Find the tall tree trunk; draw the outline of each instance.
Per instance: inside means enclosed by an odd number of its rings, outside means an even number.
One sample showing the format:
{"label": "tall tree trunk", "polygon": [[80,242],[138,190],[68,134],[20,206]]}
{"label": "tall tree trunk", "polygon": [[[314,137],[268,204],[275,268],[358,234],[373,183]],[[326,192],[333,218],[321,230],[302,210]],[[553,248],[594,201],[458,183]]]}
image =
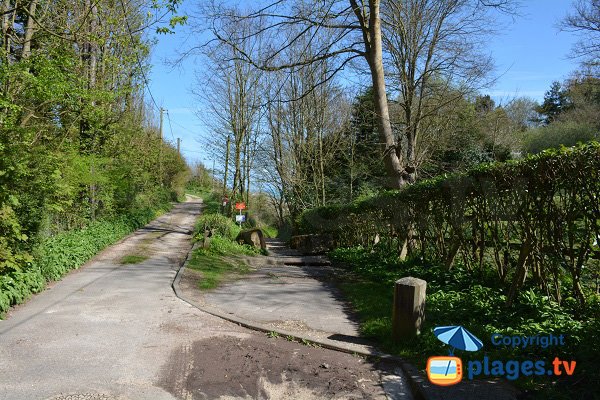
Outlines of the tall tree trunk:
{"label": "tall tree trunk", "polygon": [[250,135],[247,135],[245,148],[245,165],[246,171],[245,169],[246,187],[246,200],[247,206],[248,208],[250,203],[249,201],[251,177],[251,169],[252,163],[251,158],[250,139]]}
{"label": "tall tree trunk", "polygon": [[[243,182],[241,174],[241,146],[240,139],[236,138],[235,142],[234,155],[234,172],[233,181],[232,196],[232,200],[235,200],[239,188],[240,192],[240,195],[243,196]],[[234,134],[237,138],[238,134]]]}
{"label": "tall tree trunk", "polygon": [[399,188],[408,183],[405,176],[405,171],[402,165],[401,154],[395,139],[392,128],[389,113],[382,54],[382,40],[380,10],[380,0],[369,0],[369,16],[365,15],[364,11],[358,6],[355,0],[349,1],[361,25],[365,44],[365,57],[369,65],[372,79],[374,104],[376,113],[378,129],[384,148],[384,161],[388,177],[388,186],[392,188]]}
{"label": "tall tree trunk", "polygon": [[223,195],[227,195],[227,187],[228,169],[229,165],[230,149],[230,142],[231,140],[229,135],[228,135],[226,143],[226,147],[225,160],[224,168],[223,189]]}
{"label": "tall tree trunk", "polygon": [[89,40],[89,80],[88,87],[92,90],[96,88],[97,71],[98,55],[99,50],[96,37],[98,29],[98,10],[95,2],[92,4],[90,4],[91,8],[90,23],[90,32],[91,36]]}
{"label": "tall tree trunk", "polygon": [[13,33],[14,20],[16,16],[16,10],[10,11],[13,7],[10,0],[4,0],[2,10],[2,25],[3,41],[2,45],[3,49],[3,62],[9,64],[11,63],[12,47],[12,31]]}
{"label": "tall tree trunk", "polygon": [[25,32],[23,45],[22,56],[23,59],[27,59],[31,54],[31,43],[33,36],[35,28],[35,21],[34,21],[38,0],[32,0],[29,6],[28,17]]}

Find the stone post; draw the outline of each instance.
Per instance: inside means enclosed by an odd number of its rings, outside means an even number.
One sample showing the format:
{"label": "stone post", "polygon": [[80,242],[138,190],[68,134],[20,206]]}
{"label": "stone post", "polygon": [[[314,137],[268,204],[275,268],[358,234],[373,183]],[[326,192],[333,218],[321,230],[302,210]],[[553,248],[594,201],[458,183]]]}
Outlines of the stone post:
{"label": "stone post", "polygon": [[393,316],[393,338],[396,342],[413,337],[419,334],[421,326],[424,320],[425,303],[427,282],[418,278],[406,277],[396,281],[394,291]]}
{"label": "stone post", "polygon": [[205,228],[204,235],[202,245],[203,248],[207,249],[210,247],[210,243],[212,235],[213,234],[212,230],[206,229]]}

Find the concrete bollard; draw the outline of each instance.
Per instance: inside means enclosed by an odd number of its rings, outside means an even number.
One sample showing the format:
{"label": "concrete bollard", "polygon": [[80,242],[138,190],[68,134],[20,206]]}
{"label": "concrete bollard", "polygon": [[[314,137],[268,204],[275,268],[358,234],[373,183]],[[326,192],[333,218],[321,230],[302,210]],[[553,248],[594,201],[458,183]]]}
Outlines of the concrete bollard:
{"label": "concrete bollard", "polygon": [[427,282],[418,278],[406,277],[396,281],[394,291],[393,316],[393,340],[397,342],[414,337],[420,333],[420,329],[425,317],[424,313],[425,309],[426,290]]}

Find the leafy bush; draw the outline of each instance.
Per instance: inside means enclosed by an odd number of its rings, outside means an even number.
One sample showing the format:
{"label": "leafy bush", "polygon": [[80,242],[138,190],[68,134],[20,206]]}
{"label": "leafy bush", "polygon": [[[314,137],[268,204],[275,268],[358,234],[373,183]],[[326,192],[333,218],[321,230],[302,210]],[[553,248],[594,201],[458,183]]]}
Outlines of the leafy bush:
{"label": "leafy bush", "polygon": [[18,304],[24,301],[30,294],[39,292],[44,288],[46,282],[39,270],[29,269],[24,271],[20,270],[16,270],[0,275],[0,317],[6,312],[11,305]]}
{"label": "leafy bush", "polygon": [[122,219],[114,221],[98,221],[91,224],[86,228],[81,230],[72,231],[60,234],[46,240],[36,251],[39,255],[34,264],[41,272],[44,278],[48,280],[54,280],[58,279],[70,270],[78,267],[86,262],[100,250],[124,236],[132,230],[132,226]]}
{"label": "leafy bush", "polygon": [[242,256],[254,256],[258,254],[260,250],[248,245],[241,245],[227,238],[217,235],[211,238],[210,247],[206,248],[199,247],[193,253],[188,265],[189,268],[202,272],[202,278],[199,282],[199,288],[203,290],[213,289],[224,281],[233,279],[251,271]]}
{"label": "leafy bush", "polygon": [[244,244],[242,245],[228,238],[225,238],[218,235],[211,238],[210,247],[206,249],[202,248],[199,248],[195,251],[200,254],[223,256],[236,255],[248,255],[253,256],[260,253],[260,249]]}
{"label": "leafy bush", "polygon": [[213,234],[234,240],[240,232],[240,228],[235,223],[232,219],[223,215],[214,213],[215,214],[205,214],[201,215],[196,224],[197,236],[202,237],[205,229],[213,230]]}
{"label": "leafy bush", "polygon": [[[555,383],[539,378],[531,379],[523,378],[516,382],[527,388],[541,384],[553,392],[553,398],[567,398],[565,393],[579,393],[575,398],[594,398],[588,394],[597,392],[593,385],[600,379],[597,363],[600,345],[596,339],[600,313],[598,308],[599,296],[591,296],[588,309],[578,316],[568,305],[572,302],[565,298],[562,306],[532,287],[522,291],[511,307],[506,306],[502,287],[492,274],[482,276],[482,271],[468,270],[459,264],[453,272],[437,267],[418,258],[412,258],[400,263],[396,254],[389,250],[380,248],[372,250],[359,247],[334,249],[328,256],[345,271],[340,288],[359,316],[361,334],[377,343],[387,351],[408,358],[423,369],[428,355],[445,354],[449,348],[435,338],[433,328],[437,326],[454,325],[463,325],[483,341],[485,354],[492,359],[552,359],[556,356],[577,360],[577,379],[570,380],[561,379],[561,391],[557,390]],[[413,276],[427,281],[427,294],[424,323],[420,335],[413,339],[398,343],[392,341],[392,311],[394,281],[404,276]],[[565,346],[551,346],[545,349],[535,346],[524,349],[490,345],[490,337],[493,333],[530,336],[545,334],[565,335]],[[481,358],[481,353],[460,352],[464,362],[472,358]],[[580,312],[576,301],[572,299],[573,307]]]}
{"label": "leafy bush", "polygon": [[578,144],[600,139],[599,132],[592,126],[571,121],[569,122],[559,122],[531,130],[527,135],[524,146],[526,152],[535,154],[547,149],[553,148],[557,148],[561,146],[574,146]]}

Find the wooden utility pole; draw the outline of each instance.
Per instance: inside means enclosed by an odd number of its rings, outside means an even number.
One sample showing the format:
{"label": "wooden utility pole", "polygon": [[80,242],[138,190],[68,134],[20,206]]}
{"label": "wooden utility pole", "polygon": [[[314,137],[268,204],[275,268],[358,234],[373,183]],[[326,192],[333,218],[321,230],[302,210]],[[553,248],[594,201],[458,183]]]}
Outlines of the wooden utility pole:
{"label": "wooden utility pole", "polygon": [[228,165],[229,161],[230,149],[230,145],[231,139],[230,135],[228,135],[226,143],[226,149],[225,166],[223,182],[223,192],[224,196],[226,194],[227,186]]}
{"label": "wooden utility pole", "polygon": [[180,145],[181,139],[179,138],[177,138],[177,151],[180,157],[181,157]]}
{"label": "wooden utility pole", "polygon": [[159,146],[159,157],[158,161],[159,165],[159,179],[161,186],[163,185],[162,172],[162,159],[163,131],[164,111],[165,111],[161,106],[160,111],[160,126],[159,133],[160,137]]}
{"label": "wooden utility pole", "polygon": [[160,111],[160,131],[159,133],[161,141],[162,143],[163,135],[163,125],[164,111],[165,111],[161,106]]}

